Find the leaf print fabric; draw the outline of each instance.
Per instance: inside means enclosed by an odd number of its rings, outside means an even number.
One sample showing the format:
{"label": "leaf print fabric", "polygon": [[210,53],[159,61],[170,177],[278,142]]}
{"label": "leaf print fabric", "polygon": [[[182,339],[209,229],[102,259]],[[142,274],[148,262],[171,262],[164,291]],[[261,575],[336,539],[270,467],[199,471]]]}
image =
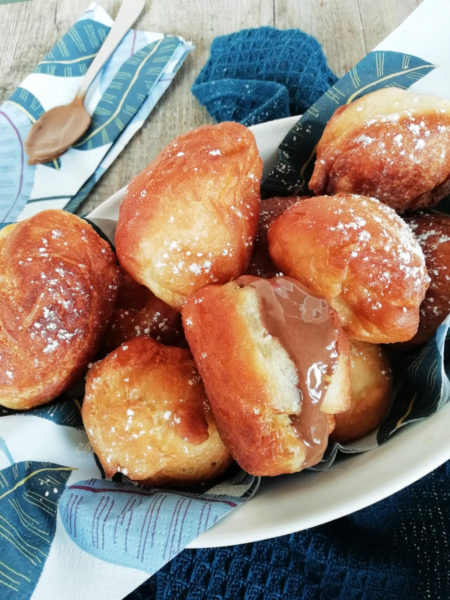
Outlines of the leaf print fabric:
{"label": "leaf print fabric", "polygon": [[177,37],[165,36],[159,40],[147,45],[125,61],[103,94],[92,115],[92,122],[87,132],[74,147],[80,150],[90,149],[107,144],[115,139],[134,116],[144,100],[148,92],[162,75],[164,66],[169,61],[179,42]]}
{"label": "leaf print fabric", "polygon": [[211,490],[205,493],[182,492],[142,487],[124,483],[96,479],[81,481],[69,486],[61,499],[59,508],[62,520],[69,535],[84,550],[106,561],[143,570],[152,575],[192,541],[256,492],[260,480],[239,471],[235,477],[227,481],[229,495]]}
{"label": "leaf print fabric", "polygon": [[18,463],[0,471],[0,597],[5,600],[11,598],[25,598],[30,596],[45,564],[55,531],[58,501],[65,487],[66,482],[72,469],[56,464],[29,461]]}
{"label": "leaf print fabric", "polygon": [[35,69],[34,73],[42,73],[59,77],[75,77],[84,75],[109,32],[110,28],[92,19],[83,19],[74,24],[71,28],[53,48],[47,53],[42,61]]}
{"label": "leaf print fabric", "polygon": [[90,87],[85,98],[85,105],[93,118],[91,126],[83,138],[56,160],[43,164],[29,166],[24,148],[24,142],[33,123],[47,110],[55,106],[68,103],[74,98],[83,77],[107,35],[112,21],[99,5],[92,5],[86,12],[55,45],[33,71],[0,107],[0,173],[2,180],[0,187],[0,222],[14,222],[48,208],[63,208],[74,211],[144,122],[173,79],[193,45],[179,37],[157,33],[132,30],[127,33]]}

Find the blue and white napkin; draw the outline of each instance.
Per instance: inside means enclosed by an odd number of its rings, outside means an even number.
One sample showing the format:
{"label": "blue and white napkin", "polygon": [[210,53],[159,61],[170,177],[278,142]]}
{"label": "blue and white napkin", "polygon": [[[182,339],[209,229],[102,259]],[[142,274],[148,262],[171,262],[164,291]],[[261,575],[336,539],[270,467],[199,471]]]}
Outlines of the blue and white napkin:
{"label": "blue and white napkin", "polygon": [[43,165],[28,165],[24,145],[30,127],[45,111],[57,105],[66,104],[73,99],[83,76],[110,30],[112,20],[100,6],[92,4],[80,18],[0,107],[0,222],[14,222],[46,208],[63,208],[74,211],[140,127],[171,82],[192,47],[190,43],[176,36],[133,30],[128,32],[89,89],[84,104],[92,116],[92,123],[85,135],[71,148],[58,159]]}
{"label": "blue and white napkin", "polygon": [[94,598],[120,600],[174,557],[192,541],[252,496],[258,488],[259,480],[239,470],[233,471],[226,480],[199,492],[183,492],[143,488],[129,483],[106,480],[93,454],[83,427],[77,399],[66,393],[57,402],[23,413],[0,408],[0,596],[2,600],[46,599],[50,597],[71,600]]}

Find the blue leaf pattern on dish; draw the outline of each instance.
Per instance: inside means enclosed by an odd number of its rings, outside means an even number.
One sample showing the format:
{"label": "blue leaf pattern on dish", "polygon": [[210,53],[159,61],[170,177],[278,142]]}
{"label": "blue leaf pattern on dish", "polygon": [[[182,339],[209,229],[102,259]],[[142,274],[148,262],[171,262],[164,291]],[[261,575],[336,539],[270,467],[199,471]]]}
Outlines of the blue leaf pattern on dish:
{"label": "blue leaf pattern on dish", "polygon": [[80,404],[78,400],[74,398],[70,398],[65,393],[52,403],[37,407],[29,411],[17,411],[0,406],[0,417],[18,414],[24,417],[29,415],[42,418],[47,419],[57,424],[72,427],[79,429],[83,427],[80,410]]}
{"label": "blue leaf pattern on dish", "polygon": [[402,353],[393,364],[394,388],[397,390],[389,413],[380,426],[377,435],[378,444],[384,443],[393,433],[406,424],[432,415],[450,400],[450,364],[449,360],[450,344],[450,314],[440,326],[431,340],[423,347],[419,353],[415,352],[409,357],[405,357]]}
{"label": "blue leaf pattern on dish", "polygon": [[92,116],[92,122],[87,132],[74,147],[83,150],[95,148],[112,142],[126,126],[139,109],[152,88],[157,83],[175,50],[179,43],[178,37],[166,36],[159,40],[147,45],[124,62],[100,100]]}
{"label": "blue leaf pattern on dish", "polygon": [[81,20],[74,24],[62,38],[57,42],[50,52],[47,53],[44,58],[35,69],[34,73],[43,73],[55,76],[66,77],[80,76],[84,75],[107,35],[110,28],[96,21],[86,19]]}
{"label": "blue leaf pattern on dish", "polygon": [[0,470],[0,597],[4,600],[24,598],[30,597],[43,569],[56,530],[57,504],[72,469],[52,463],[34,462],[19,462],[10,467]]}

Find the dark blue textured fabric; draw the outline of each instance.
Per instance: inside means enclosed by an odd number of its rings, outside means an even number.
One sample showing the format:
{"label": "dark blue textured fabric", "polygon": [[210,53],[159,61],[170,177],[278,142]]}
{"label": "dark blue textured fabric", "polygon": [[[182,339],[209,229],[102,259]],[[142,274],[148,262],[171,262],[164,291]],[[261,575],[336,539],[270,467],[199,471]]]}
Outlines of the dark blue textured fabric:
{"label": "dark blue textured fabric", "polygon": [[270,540],[237,546],[213,549],[185,550],[127,598],[130,600],[410,600],[447,600],[450,596],[449,533],[450,523],[449,462],[419,481],[394,495],[370,507],[316,528]]}
{"label": "dark blue textured fabric", "polygon": [[210,57],[196,79],[191,91],[217,121],[234,120],[249,126],[257,123],[302,113],[332,85],[336,82],[336,77],[329,69],[320,44],[316,39],[297,29],[281,30],[270,27],[253,28],[215,38],[211,46]]}

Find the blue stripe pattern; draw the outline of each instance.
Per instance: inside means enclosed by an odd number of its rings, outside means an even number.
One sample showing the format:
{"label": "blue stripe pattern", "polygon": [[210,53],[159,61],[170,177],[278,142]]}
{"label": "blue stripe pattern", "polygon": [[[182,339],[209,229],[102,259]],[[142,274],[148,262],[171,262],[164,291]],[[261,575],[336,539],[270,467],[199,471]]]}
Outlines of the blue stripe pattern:
{"label": "blue stripe pattern", "polygon": [[234,483],[244,487],[245,492],[242,496],[203,494],[138,487],[131,484],[95,479],[77,482],[66,489],[61,498],[59,506],[60,514],[68,535],[84,550],[103,560],[137,569],[153,574],[184,548],[189,543],[253,494],[259,485],[259,479],[241,472]]}

